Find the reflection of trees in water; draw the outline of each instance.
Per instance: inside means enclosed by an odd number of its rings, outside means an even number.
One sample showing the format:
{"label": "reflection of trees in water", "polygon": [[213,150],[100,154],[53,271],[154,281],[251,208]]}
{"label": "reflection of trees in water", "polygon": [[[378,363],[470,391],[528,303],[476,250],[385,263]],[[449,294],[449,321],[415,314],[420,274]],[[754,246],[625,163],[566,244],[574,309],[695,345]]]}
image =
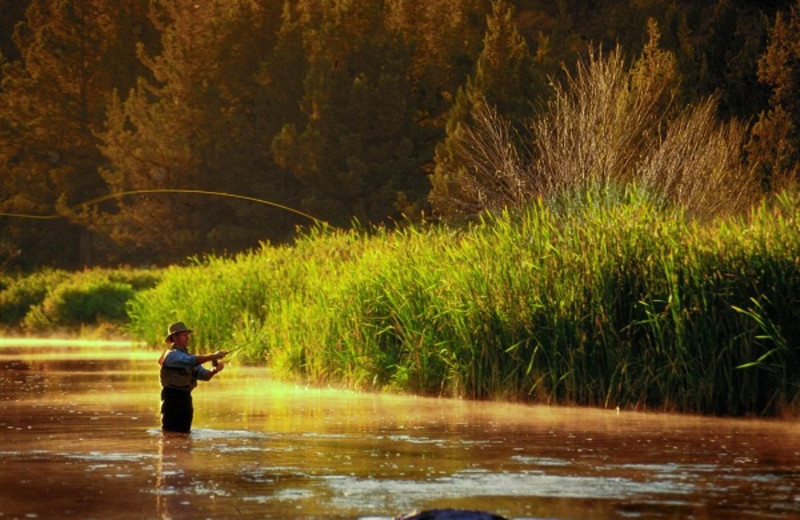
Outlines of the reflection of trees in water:
{"label": "reflection of trees in water", "polygon": [[0,377],[0,389],[7,395],[12,395],[16,392],[21,393],[28,397],[32,395],[47,395],[51,390],[45,383],[46,378],[51,384],[64,389],[74,387],[84,388],[88,384],[122,382],[143,380],[147,377],[137,371],[140,362],[134,362],[128,359],[103,359],[99,360],[89,359],[20,359],[0,360],[0,374],[7,374]]}
{"label": "reflection of trees in water", "polygon": [[46,382],[44,374],[35,371],[31,364],[25,361],[14,359],[0,363],[0,394],[6,400],[10,400],[14,401],[27,398],[34,396],[44,395],[46,390]]}
{"label": "reflection of trees in water", "polygon": [[109,367],[113,367],[115,371],[119,371],[124,372],[133,370],[135,368],[131,360],[123,358],[121,359],[59,359],[36,362],[34,365],[36,369],[46,372],[95,372],[108,371]]}
{"label": "reflection of trees in water", "polygon": [[0,362],[0,370],[4,371],[17,370],[30,370],[31,368],[30,364],[20,360],[16,359],[11,359]]}
{"label": "reflection of trees in water", "polygon": [[193,457],[191,435],[175,433],[162,433],[158,446],[158,455],[156,481],[156,509],[159,519],[179,518],[197,509],[192,504],[189,496],[192,485],[192,478],[190,472]]}

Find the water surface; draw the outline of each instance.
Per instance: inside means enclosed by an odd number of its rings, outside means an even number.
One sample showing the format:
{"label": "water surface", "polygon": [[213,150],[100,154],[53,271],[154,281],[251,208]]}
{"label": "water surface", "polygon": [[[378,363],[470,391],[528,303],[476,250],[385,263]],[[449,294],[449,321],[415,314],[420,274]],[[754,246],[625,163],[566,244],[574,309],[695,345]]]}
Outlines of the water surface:
{"label": "water surface", "polygon": [[164,435],[158,430],[157,354],[121,342],[82,347],[68,343],[37,346],[10,343],[0,347],[0,518],[213,518],[386,519],[416,509],[449,507],[490,510],[514,519],[725,518],[800,518],[800,430],[796,421],[735,420],[590,409],[518,405],[367,394],[307,388],[275,383],[263,368],[234,365],[195,391],[195,429],[190,436]]}

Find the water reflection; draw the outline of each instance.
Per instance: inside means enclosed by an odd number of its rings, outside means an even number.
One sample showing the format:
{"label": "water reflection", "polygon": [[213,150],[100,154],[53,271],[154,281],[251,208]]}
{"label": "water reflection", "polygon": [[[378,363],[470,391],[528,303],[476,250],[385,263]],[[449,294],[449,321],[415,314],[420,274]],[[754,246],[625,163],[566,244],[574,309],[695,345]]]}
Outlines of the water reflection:
{"label": "water reflection", "polygon": [[[723,420],[655,414],[618,414],[612,411],[512,405],[364,394],[279,385],[260,368],[230,367],[213,384],[199,387],[195,397],[195,428],[190,435],[163,434],[158,427],[158,380],[154,352],[125,358],[126,347],[102,347],[105,359],[89,348],[71,353],[0,349],[6,370],[0,371],[0,463],[0,518],[157,518],[312,518],[385,519],[416,509],[443,507],[490,510],[509,518],[609,519],[614,518],[800,518],[800,438],[796,421]],[[114,370],[86,369],[111,359]]]}
{"label": "water reflection", "polygon": [[193,453],[191,436],[186,434],[170,433],[161,433],[158,442],[158,459],[156,469],[156,513],[158,517],[163,519],[189,517],[193,513],[192,502],[186,498],[192,492],[192,483],[189,471],[192,466]]}

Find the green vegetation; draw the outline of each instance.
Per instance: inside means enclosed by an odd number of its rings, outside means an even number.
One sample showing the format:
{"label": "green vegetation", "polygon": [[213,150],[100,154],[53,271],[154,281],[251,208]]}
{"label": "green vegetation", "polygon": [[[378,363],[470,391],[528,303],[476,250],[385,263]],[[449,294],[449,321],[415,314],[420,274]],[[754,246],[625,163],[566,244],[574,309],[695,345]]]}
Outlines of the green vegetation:
{"label": "green vegetation", "polygon": [[[124,1],[3,0],[0,27],[0,268],[31,272],[43,267],[81,269],[87,266],[168,265],[198,254],[231,254],[259,246],[260,240],[290,244],[305,216],[251,201],[266,200],[345,228],[354,220],[368,225],[426,218],[471,217],[509,202],[524,203],[563,180],[549,166],[569,158],[574,166],[601,169],[631,160],[632,172],[648,190],[665,162],[686,158],[688,168],[662,188],[672,197],[691,178],[695,156],[673,146],[672,134],[682,132],[681,122],[665,125],[682,114],[687,126],[695,124],[706,101],[713,98],[714,126],[694,129],[707,137],[706,152],[719,136],[736,151],[742,167],[725,168],[724,186],[757,184],[765,193],[777,192],[797,181],[800,119],[797,95],[800,0],[717,0],[712,2],[541,0],[359,0],[337,1],[301,0],[128,0]],[[580,59],[600,49],[636,66],[635,77],[608,84],[594,83],[595,106],[550,88],[566,78],[581,83]],[[558,136],[561,115],[569,118],[572,108],[595,110],[576,131],[562,136],[566,149],[529,147],[529,134]],[[481,127],[488,109],[502,129],[492,158],[469,149],[470,138],[498,136]],[[625,114],[647,117],[673,111],[662,127],[646,135],[635,131],[644,120],[625,119]],[[608,147],[609,155],[585,163],[572,145]],[[532,176],[521,187],[513,183],[526,176],[495,176],[495,166],[504,164]],[[657,91],[664,94],[656,105],[635,105]],[[559,116],[541,118],[540,108],[560,106]],[[508,198],[485,201],[477,188]],[[718,166],[726,151],[707,159]],[[198,195],[223,192],[243,198]],[[492,179],[473,178],[488,171]]]}
{"label": "green vegetation", "polygon": [[374,232],[314,230],[291,247],[268,247],[230,259],[211,257],[186,268],[170,268],[157,288],[137,294],[131,305],[132,333],[153,343],[161,343],[164,323],[180,317],[197,329],[196,341],[214,347],[246,345],[245,356],[268,363],[274,376],[363,389],[387,389],[428,394],[626,407],[648,407],[719,414],[778,413],[798,403],[800,365],[796,347],[800,341],[800,195],[789,193],[754,210],[747,218],[729,218],[701,224],[676,213],[656,210],[639,191],[585,191],[581,206],[565,217],[535,203],[517,216],[507,212],[460,231],[444,227],[412,226],[400,232]]}
{"label": "green vegetation", "polygon": [[[290,246],[269,246],[231,258],[211,256],[158,272],[123,269],[79,272],[49,271],[26,277],[4,277],[0,294],[4,324],[38,332],[87,324],[112,324],[153,345],[162,345],[165,324],[179,318],[194,327],[198,348],[242,348],[240,359],[268,365],[274,377],[363,389],[629,408],[645,408],[734,415],[796,413],[800,388],[797,346],[800,342],[800,193],[790,191],[758,206],[745,217],[722,217],[709,221],[690,220],[682,211],[666,209],[641,189],[605,187],[582,190],[548,205],[538,201],[517,212],[502,212],[465,227],[411,225],[402,230],[336,230],[321,226],[310,230]],[[126,300],[129,319],[119,310]]]}
{"label": "green vegetation", "polygon": [[[800,393],[800,193],[797,188],[800,112],[797,96],[799,0],[776,2],[764,10],[742,0],[721,0],[715,5],[670,2],[603,2],[590,9],[577,2],[353,0],[349,2],[214,0],[198,4],[174,0],[134,0],[121,7],[102,1],[30,0],[12,43],[0,39],[0,62],[0,271],[48,265],[52,269],[0,278],[1,326],[35,332],[110,324],[158,346],[170,320],[189,322],[201,347],[240,349],[244,358],[269,365],[277,377],[357,388],[600,406],[640,407],[735,415],[797,413]],[[56,266],[172,263],[191,261],[163,269],[52,270]],[[23,11],[0,16],[4,27]],[[196,194],[234,194],[200,200]]]}
{"label": "green vegetation", "polygon": [[48,292],[69,277],[69,273],[62,270],[44,270],[28,276],[22,277],[2,277],[2,292],[0,292],[0,323],[6,326],[18,324],[23,320],[33,306],[42,303]]}
{"label": "green vegetation", "polygon": [[61,270],[47,270],[28,276],[3,276],[0,285],[0,326],[26,333],[47,334],[74,331],[83,326],[97,327],[110,326],[120,331],[128,321],[126,306],[137,292],[154,287],[160,281],[160,272],[152,270],[118,269],[114,270],[99,269],[72,273]]}

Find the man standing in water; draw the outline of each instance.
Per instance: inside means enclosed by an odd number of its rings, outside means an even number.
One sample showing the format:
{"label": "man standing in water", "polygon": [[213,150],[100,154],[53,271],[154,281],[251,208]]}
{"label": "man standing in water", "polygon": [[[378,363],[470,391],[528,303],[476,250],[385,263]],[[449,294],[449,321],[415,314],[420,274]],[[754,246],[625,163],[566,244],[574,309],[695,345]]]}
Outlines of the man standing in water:
{"label": "man standing in water", "polygon": [[[209,355],[197,356],[189,353],[187,347],[192,330],[187,328],[183,322],[176,322],[169,326],[166,343],[171,345],[170,349],[162,354],[159,360],[161,367],[160,371],[161,393],[161,415],[163,431],[188,433],[191,429],[193,410],[191,392],[197,385],[197,380],[208,381],[225,368],[220,360],[227,354],[221,350]],[[213,370],[206,369],[201,365],[210,361],[215,362]]]}

